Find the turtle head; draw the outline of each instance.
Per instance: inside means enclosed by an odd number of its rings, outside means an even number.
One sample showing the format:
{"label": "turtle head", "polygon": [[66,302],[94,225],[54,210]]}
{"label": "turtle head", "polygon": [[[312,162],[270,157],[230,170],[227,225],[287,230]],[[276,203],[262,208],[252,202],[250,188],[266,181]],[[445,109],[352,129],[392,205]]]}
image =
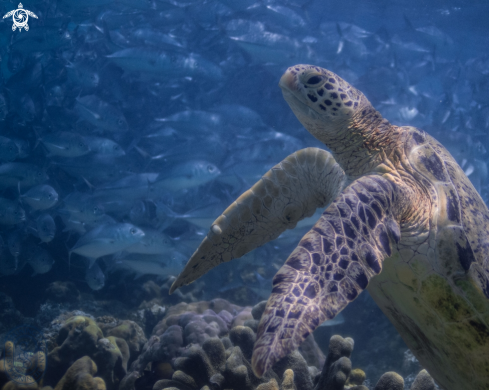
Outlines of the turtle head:
{"label": "turtle head", "polygon": [[310,133],[328,146],[328,141],[340,132],[346,130],[352,126],[355,120],[367,106],[372,107],[370,103],[363,94],[337,75],[325,69],[311,65],[296,65],[287,69],[279,83],[284,97],[299,120]]}

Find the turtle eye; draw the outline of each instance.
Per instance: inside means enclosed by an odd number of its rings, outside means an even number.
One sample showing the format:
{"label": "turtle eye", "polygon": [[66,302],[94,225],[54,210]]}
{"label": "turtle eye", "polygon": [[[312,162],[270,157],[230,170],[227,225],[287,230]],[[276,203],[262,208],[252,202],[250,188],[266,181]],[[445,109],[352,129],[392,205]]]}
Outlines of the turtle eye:
{"label": "turtle eye", "polygon": [[307,80],[307,84],[314,85],[320,83],[323,79],[323,77],[319,75],[314,75]]}

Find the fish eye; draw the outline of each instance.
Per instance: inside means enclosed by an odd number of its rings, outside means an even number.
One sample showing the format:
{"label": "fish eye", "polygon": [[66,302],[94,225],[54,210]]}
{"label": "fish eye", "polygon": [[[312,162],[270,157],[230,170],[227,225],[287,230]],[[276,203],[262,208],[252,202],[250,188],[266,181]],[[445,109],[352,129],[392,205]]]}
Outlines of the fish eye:
{"label": "fish eye", "polygon": [[134,228],[133,227],[130,231],[130,233],[134,235],[135,233],[136,235],[136,229]]}
{"label": "fish eye", "polygon": [[208,172],[211,173],[215,170],[214,166],[210,165],[208,165],[207,168]]}

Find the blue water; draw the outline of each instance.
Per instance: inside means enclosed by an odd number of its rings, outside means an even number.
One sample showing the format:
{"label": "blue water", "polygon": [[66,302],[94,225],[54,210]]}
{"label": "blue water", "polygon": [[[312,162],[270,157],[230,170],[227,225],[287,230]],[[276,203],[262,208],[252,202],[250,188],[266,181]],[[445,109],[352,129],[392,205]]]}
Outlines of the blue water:
{"label": "blue water", "polygon": [[[171,275],[177,275],[221,212],[272,167],[294,151],[309,146],[324,147],[303,128],[284,101],[277,82],[287,67],[300,63],[315,64],[335,72],[364,93],[379,112],[393,124],[420,127],[440,140],[456,159],[487,203],[488,195],[489,106],[488,3],[455,1],[256,1],[249,0],[181,1],[92,0],[82,3],[72,0],[46,1],[33,0],[22,4],[31,13],[27,28],[12,30],[12,16],[0,20],[0,234],[2,241],[0,260],[0,290],[12,298],[16,308],[24,317],[35,317],[47,300],[46,289],[53,281],[70,281],[83,293],[99,299],[117,299],[135,307],[142,301],[141,285],[151,279],[161,284]],[[269,297],[272,277],[314,220],[237,260],[223,265],[206,275],[193,291],[195,300],[223,297],[241,305],[252,305]],[[317,331],[323,347],[336,331],[355,338],[360,365],[390,353],[395,357],[381,361],[382,370],[401,370],[405,345],[367,295],[345,310],[345,323]],[[136,249],[135,231],[144,233],[151,249]],[[17,3],[1,1],[3,15],[17,8]],[[379,345],[379,333],[392,339],[392,344]],[[83,247],[97,238],[102,238],[96,249]],[[108,250],[109,240],[118,242]]]}

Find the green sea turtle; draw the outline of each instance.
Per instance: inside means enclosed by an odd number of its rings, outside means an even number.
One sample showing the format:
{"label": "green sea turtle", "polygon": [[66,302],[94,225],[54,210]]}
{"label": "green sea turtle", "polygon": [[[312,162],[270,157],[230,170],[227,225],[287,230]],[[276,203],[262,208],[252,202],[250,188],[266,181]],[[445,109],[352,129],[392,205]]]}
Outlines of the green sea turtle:
{"label": "green sea turtle", "polygon": [[316,224],[302,239],[273,280],[273,289],[260,323],[252,359],[253,370],[259,376],[263,375],[274,363],[298,347],[309,334],[324,321],[332,318],[366,289],[397,329],[414,354],[440,385],[445,390],[489,390],[489,211],[481,198],[455,160],[437,140],[417,128],[393,126],[377,112],[364,95],[334,73],[316,66],[296,65],[286,71],[279,83],[286,101],[305,128],[331,150],[332,154],[317,148],[300,149],[274,167],[218,217],[205,238],[169,291],[192,282],[220,263],[230,261],[275,238],[285,230],[294,227],[299,220],[313,214],[316,208],[329,205]]}

